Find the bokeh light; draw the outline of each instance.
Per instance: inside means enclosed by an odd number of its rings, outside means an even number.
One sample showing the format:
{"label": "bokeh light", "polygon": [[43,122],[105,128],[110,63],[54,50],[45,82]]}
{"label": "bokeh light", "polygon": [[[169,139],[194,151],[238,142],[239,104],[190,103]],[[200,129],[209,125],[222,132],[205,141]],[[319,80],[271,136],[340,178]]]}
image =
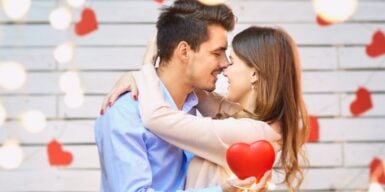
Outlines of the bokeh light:
{"label": "bokeh light", "polygon": [[19,141],[13,140],[6,140],[3,145],[0,149],[0,166],[4,168],[5,169],[13,169],[19,167],[23,160],[23,152],[18,142]]}
{"label": "bokeh light", "polygon": [[0,62],[0,87],[4,88],[6,90],[13,91],[18,89],[24,85],[26,78],[26,72],[24,67],[20,64],[16,62],[10,61],[8,62]]}
{"label": "bokeh light", "polygon": [[3,10],[4,8],[5,15],[14,20],[19,20],[23,18],[27,13],[29,10],[31,6],[31,0],[2,0]]}
{"label": "bokeh light", "polygon": [[46,127],[47,121],[45,114],[40,111],[36,110],[31,110],[24,112],[21,117],[21,121],[23,126],[27,131],[32,133],[36,133],[40,132]]}
{"label": "bokeh light", "polygon": [[59,7],[61,8],[54,9],[51,13],[49,17],[49,19],[51,26],[55,29],[62,30],[66,29],[70,26],[72,18],[72,14],[71,13],[68,9],[64,7]]}
{"label": "bokeh light", "polygon": [[56,47],[54,51],[54,58],[55,58],[57,62],[61,63],[61,64],[70,62],[73,58],[74,52],[74,44],[70,42],[66,43],[64,43]]}
{"label": "bokeh light", "polygon": [[343,22],[347,20],[353,15],[357,8],[358,4],[358,0],[313,0],[313,6],[317,15],[325,21],[331,23],[338,23]]}

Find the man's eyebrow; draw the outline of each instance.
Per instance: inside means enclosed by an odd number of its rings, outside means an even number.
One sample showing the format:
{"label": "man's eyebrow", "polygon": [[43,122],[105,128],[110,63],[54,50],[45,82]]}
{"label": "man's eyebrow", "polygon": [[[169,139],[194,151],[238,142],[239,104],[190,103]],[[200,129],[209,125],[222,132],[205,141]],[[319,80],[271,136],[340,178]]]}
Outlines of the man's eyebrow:
{"label": "man's eyebrow", "polygon": [[227,49],[227,47],[220,47],[216,49],[215,48],[214,52],[217,51],[226,51]]}

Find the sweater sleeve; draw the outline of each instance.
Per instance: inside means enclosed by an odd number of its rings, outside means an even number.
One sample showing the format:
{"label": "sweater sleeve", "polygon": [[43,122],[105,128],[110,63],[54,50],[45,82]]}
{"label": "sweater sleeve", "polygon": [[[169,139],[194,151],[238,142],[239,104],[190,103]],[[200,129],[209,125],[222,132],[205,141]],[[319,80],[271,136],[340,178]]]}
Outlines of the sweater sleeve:
{"label": "sweater sleeve", "polygon": [[225,158],[226,151],[229,146],[234,143],[241,142],[250,143],[257,140],[267,140],[272,143],[276,151],[280,149],[279,142],[281,136],[276,132],[265,122],[246,118],[238,119],[231,118],[220,120],[215,120],[208,117],[197,117],[181,111],[173,110],[164,100],[160,87],[160,81],[156,74],[153,65],[143,66],[141,71],[135,75],[139,91],[139,101],[142,115],[142,119],[145,127],[166,141],[183,149],[191,152],[203,158],[228,168]]}

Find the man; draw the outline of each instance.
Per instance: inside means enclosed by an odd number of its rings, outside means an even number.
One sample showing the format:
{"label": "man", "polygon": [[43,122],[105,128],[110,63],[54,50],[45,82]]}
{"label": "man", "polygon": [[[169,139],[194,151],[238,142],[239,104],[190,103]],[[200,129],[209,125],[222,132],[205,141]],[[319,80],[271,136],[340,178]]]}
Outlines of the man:
{"label": "man", "polygon": [[[218,74],[229,64],[225,52],[227,46],[227,32],[233,29],[235,20],[232,12],[226,5],[207,6],[200,3],[196,0],[177,0],[170,7],[164,8],[157,22],[157,43],[160,60],[158,75],[162,82],[165,98],[171,105],[180,110],[194,114],[195,106],[198,102],[196,96],[192,90],[198,88],[210,91],[214,90]],[[183,150],[169,144],[147,130],[142,124],[137,101],[133,100],[129,92],[123,96],[96,121],[95,130],[96,142],[98,147],[102,174],[101,191],[160,191],[173,192],[184,188],[186,170],[189,159]],[[219,187],[213,187],[203,191],[221,191]]]}

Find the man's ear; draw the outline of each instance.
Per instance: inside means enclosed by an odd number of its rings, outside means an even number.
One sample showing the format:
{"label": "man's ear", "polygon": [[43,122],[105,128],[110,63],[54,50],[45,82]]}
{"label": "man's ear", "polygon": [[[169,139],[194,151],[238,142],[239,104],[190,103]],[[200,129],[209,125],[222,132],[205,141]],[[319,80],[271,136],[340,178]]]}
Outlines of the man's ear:
{"label": "man's ear", "polygon": [[192,51],[190,45],[185,41],[180,41],[175,49],[175,53],[178,58],[179,59],[184,62],[187,62],[189,59],[190,52]]}

